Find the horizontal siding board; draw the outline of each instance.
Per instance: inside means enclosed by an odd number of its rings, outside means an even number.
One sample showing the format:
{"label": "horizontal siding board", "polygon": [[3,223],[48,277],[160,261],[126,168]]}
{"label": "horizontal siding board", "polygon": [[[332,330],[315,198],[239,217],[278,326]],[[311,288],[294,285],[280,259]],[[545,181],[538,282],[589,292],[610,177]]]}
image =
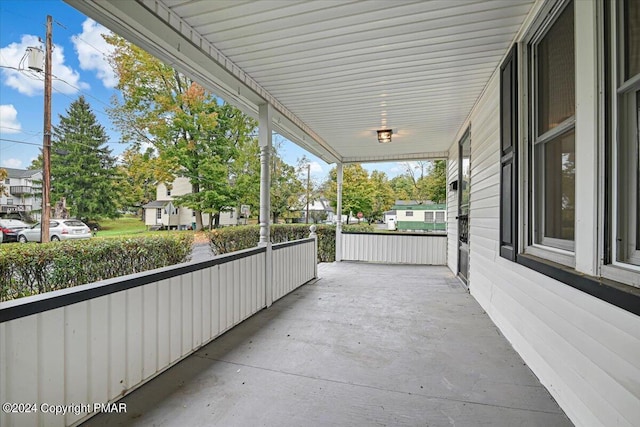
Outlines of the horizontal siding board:
{"label": "horizontal siding board", "polygon": [[[638,317],[573,288],[555,281],[532,270],[499,257],[499,197],[500,185],[498,80],[495,75],[471,116],[471,137],[470,291],[508,339],[575,422],[586,425],[633,425],[640,417],[640,368],[637,362],[640,351],[640,321]],[[450,197],[448,201],[452,210],[456,198]],[[449,182],[458,177],[450,172]],[[449,150],[457,152],[457,144]]]}
{"label": "horizontal siding board", "polygon": [[[491,290],[492,304],[498,305],[524,340],[535,344],[554,368],[555,375],[567,378],[568,383],[578,383],[577,387],[581,390],[587,406],[591,405],[604,398],[612,409],[616,407],[623,413],[631,414],[640,402],[625,385],[629,378],[638,378],[640,371],[629,361],[625,360],[593,337],[593,331],[584,331],[563,316],[567,309],[570,312],[575,309],[571,301],[535,295],[535,284],[519,279],[526,289],[513,283],[500,286],[494,285]],[[491,277],[492,269],[484,266],[491,264],[481,262],[475,273]],[[598,391],[601,387],[608,390],[607,396],[598,396]],[[569,303],[562,307],[557,307],[564,302]],[[621,343],[617,342],[613,348],[619,347]],[[633,347],[638,348],[637,340]],[[532,299],[532,293],[537,297]]]}

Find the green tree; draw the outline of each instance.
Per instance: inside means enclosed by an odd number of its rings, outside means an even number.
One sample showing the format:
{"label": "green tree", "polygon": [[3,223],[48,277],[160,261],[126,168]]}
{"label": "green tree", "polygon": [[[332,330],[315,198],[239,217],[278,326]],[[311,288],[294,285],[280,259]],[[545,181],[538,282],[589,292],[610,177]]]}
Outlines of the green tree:
{"label": "green tree", "polygon": [[31,163],[27,168],[27,170],[42,170],[43,166],[42,153],[40,152],[37,157],[33,159]]}
{"label": "green tree", "polygon": [[364,212],[370,223],[374,220],[383,218],[384,212],[390,209],[393,205],[395,201],[395,197],[394,192],[385,173],[375,170],[371,172],[370,180],[373,192],[372,193],[372,203],[370,212]]}
{"label": "green tree", "polygon": [[51,158],[51,198],[52,204],[64,197],[67,203],[67,207],[72,215],[84,219],[94,219],[117,216],[118,188],[116,184],[117,173],[115,163],[115,158],[111,156],[111,150],[105,147],[108,140],[104,127],[99,123],[86,100],[81,96],[69,106],[65,115],[60,115],[59,126],[53,126]]}
{"label": "green tree", "polygon": [[128,148],[122,155],[120,164],[118,167],[118,174],[119,178],[118,183],[121,195],[119,204],[121,209],[138,209],[143,205],[155,199],[156,195],[157,182],[172,182],[175,177],[171,173],[171,165],[156,155],[153,148],[147,148],[144,152],[140,152],[136,147]]}
{"label": "green tree", "polygon": [[407,176],[403,175],[399,175],[391,179],[389,183],[394,193],[395,200],[411,200],[413,197],[413,184],[411,180]]}
{"label": "green tree", "polygon": [[118,36],[105,36],[105,40],[116,48],[109,59],[119,79],[117,87],[121,92],[121,99],[116,99],[111,114],[125,141],[135,144],[149,143],[156,148],[161,159],[170,163],[173,167],[172,173],[187,177],[191,181],[192,193],[176,199],[176,203],[194,209],[197,230],[202,228],[202,212],[211,212],[214,216],[222,210],[236,206],[239,191],[237,182],[233,181],[233,163],[238,149],[250,135],[255,125],[248,117],[233,107],[219,102],[218,98],[184,75]]}
{"label": "green tree", "polygon": [[296,172],[296,168],[283,162],[281,158],[276,154],[272,160],[272,178],[270,194],[271,194],[271,212],[273,223],[277,223],[279,218],[290,219],[298,217],[303,204],[301,200],[305,190],[305,187],[299,179]]}
{"label": "green tree", "polygon": [[427,199],[437,203],[446,203],[446,197],[447,184],[446,175],[446,160],[436,160],[432,162],[432,166],[427,176],[423,180],[424,193]]}
{"label": "green tree", "polygon": [[[192,181],[198,180],[200,185],[200,192],[176,199],[180,202],[191,199],[193,202],[190,207],[199,207],[202,211],[210,214],[209,228],[219,227],[220,212],[230,210],[241,205],[244,200],[259,197],[259,161],[251,161],[258,146],[253,130],[257,127],[257,123],[234,107],[225,103],[216,107],[217,122],[213,132],[209,137],[214,139],[204,144],[203,153],[209,161],[200,164],[198,177],[192,177]],[[255,169],[257,165],[257,174]]]}
{"label": "green tree", "polygon": [[429,161],[415,161],[417,162],[406,163],[404,164],[405,170],[404,176],[412,183],[412,190],[409,198],[421,202],[422,202],[428,199],[425,182],[425,178],[429,172],[431,165]]}
{"label": "green tree", "polygon": [[237,145],[236,155],[231,164],[231,175],[230,179],[236,190],[236,206],[239,212],[240,205],[248,205],[250,208],[250,216],[255,216],[259,214],[260,196],[260,151],[258,142],[254,136],[240,141]]}
{"label": "green tree", "polygon": [[[354,215],[361,211],[364,214],[373,212],[373,187],[369,179],[368,172],[359,164],[348,164],[343,167],[343,177],[342,212],[347,215],[347,225],[349,222],[349,214]],[[337,171],[335,167],[330,170],[328,182],[325,186],[325,194],[331,205],[335,210],[337,206]]]}

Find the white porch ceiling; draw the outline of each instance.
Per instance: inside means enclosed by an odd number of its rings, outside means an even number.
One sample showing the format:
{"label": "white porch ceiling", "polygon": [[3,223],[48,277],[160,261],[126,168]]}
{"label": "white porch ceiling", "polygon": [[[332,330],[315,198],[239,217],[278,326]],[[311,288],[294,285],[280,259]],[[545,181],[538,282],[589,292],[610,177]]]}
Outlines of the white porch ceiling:
{"label": "white porch ceiling", "polygon": [[[102,24],[188,74],[225,99],[257,117],[258,104],[269,102],[275,106],[274,124],[277,131],[328,162],[381,161],[444,157],[491,75],[499,64],[533,5],[535,0],[313,0],[266,0],[252,1],[230,0],[108,0],[65,0]],[[376,130],[387,127],[394,131],[392,144],[377,143]]]}

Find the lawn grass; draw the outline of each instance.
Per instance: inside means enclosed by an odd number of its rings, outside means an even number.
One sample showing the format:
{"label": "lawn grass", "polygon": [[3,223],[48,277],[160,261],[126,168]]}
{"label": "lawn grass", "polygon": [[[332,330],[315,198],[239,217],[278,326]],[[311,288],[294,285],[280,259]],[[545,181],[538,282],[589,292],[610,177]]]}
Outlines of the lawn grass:
{"label": "lawn grass", "polygon": [[148,232],[145,224],[140,218],[132,216],[125,216],[115,219],[106,219],[99,221],[100,229],[97,234],[97,237],[114,237],[145,234],[147,233],[152,234],[156,232]]}
{"label": "lawn grass", "polygon": [[[129,215],[114,219],[106,219],[99,221],[100,229],[97,234],[96,238],[129,237],[138,236],[165,235],[168,231],[148,231],[147,227],[141,219],[134,216]],[[201,241],[208,240],[203,233],[196,233],[196,240]],[[193,233],[193,231],[188,231],[178,231],[180,233]],[[171,231],[171,233],[175,233],[176,231]],[[202,234],[204,237],[198,235]]]}

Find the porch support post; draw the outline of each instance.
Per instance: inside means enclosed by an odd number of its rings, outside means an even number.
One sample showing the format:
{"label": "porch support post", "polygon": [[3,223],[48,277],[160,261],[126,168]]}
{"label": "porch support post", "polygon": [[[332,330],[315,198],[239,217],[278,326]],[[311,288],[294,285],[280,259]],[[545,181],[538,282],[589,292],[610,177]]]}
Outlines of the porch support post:
{"label": "porch support post", "polygon": [[342,261],[342,240],[341,236],[342,224],[342,203],[343,181],[343,163],[337,163],[336,176],[337,174],[337,202],[336,211],[337,219],[336,223],[335,252],[335,261]]}
{"label": "porch support post", "polygon": [[270,104],[263,104],[259,106],[259,135],[260,157],[261,172],[260,179],[260,212],[259,216],[260,234],[258,245],[260,247],[266,247],[265,272],[265,286],[266,306],[269,307],[273,303],[272,284],[272,247],[270,239],[270,157],[272,146],[272,108]]}
{"label": "porch support post", "polygon": [[317,278],[318,276],[317,272],[318,256],[318,237],[316,232],[317,228],[315,224],[310,226],[310,233],[309,237],[314,239],[314,252],[313,256],[314,256],[313,260],[314,264],[314,274],[313,278]]}

